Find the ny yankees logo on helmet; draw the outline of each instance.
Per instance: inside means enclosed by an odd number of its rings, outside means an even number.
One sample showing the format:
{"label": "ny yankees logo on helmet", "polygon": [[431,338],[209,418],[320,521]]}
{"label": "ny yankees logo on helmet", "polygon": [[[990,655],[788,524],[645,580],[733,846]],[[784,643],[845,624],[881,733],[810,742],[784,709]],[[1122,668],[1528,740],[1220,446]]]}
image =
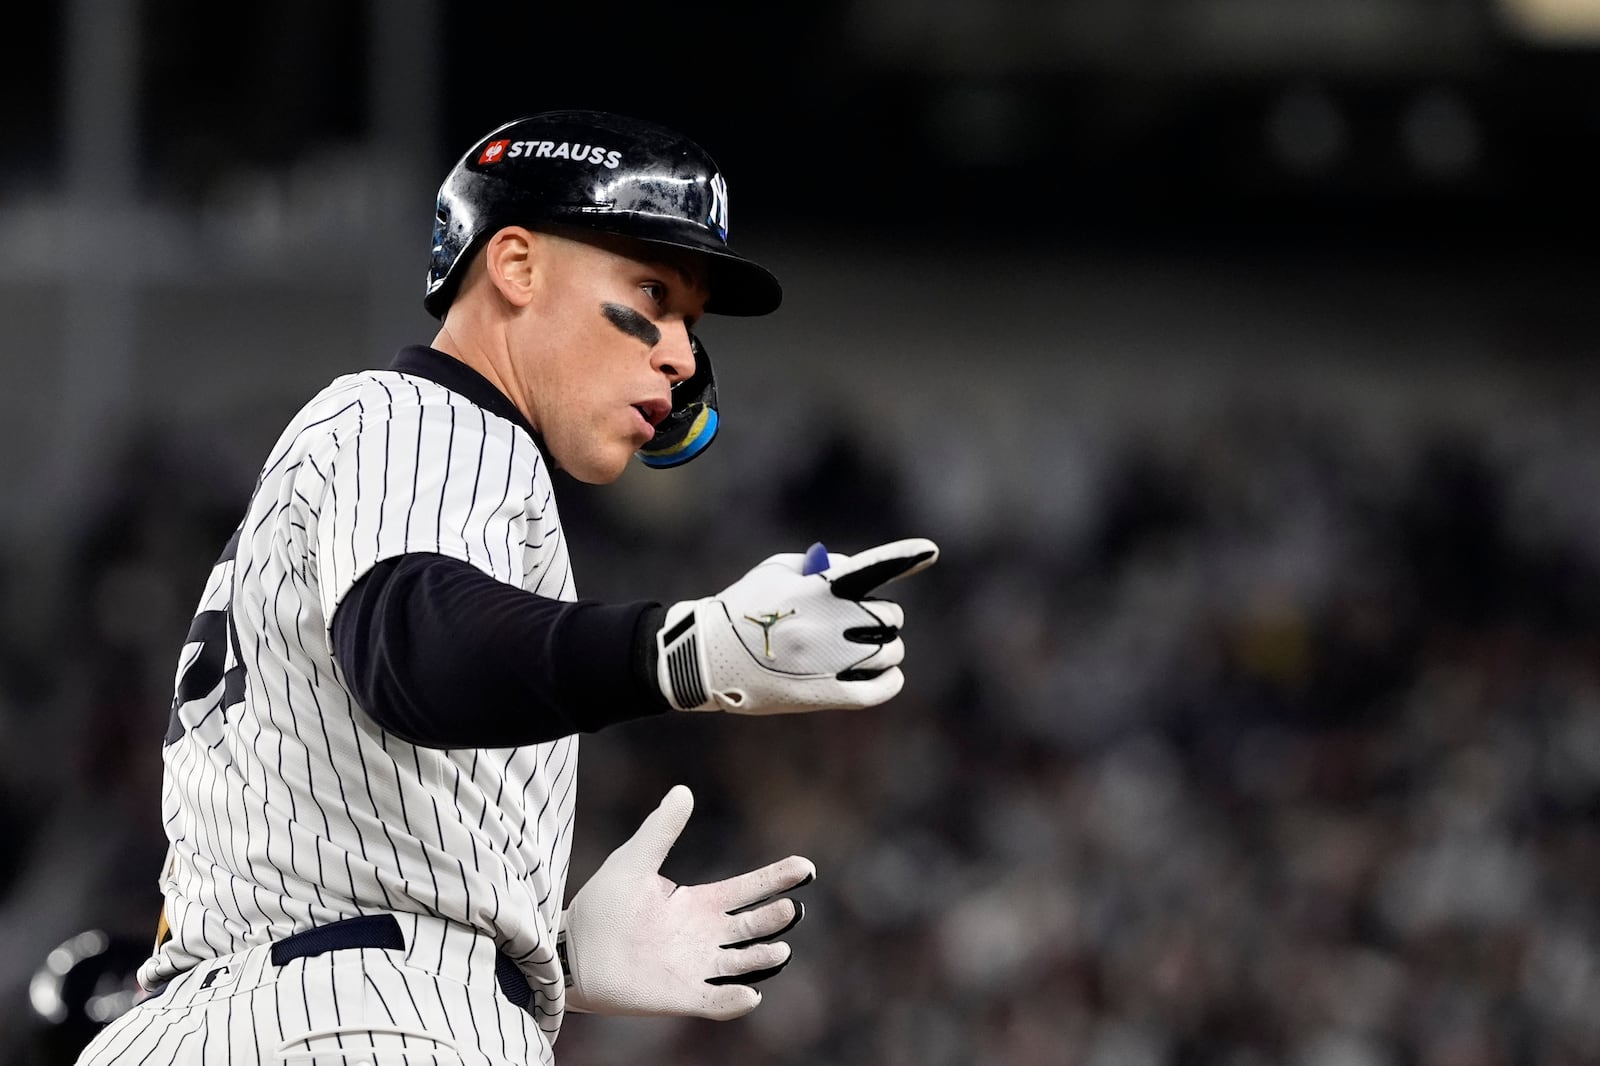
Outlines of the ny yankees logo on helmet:
{"label": "ny yankees logo on helmet", "polygon": [[718,233],[725,242],[728,234],[728,191],[726,182],[721,173],[717,172],[712,175],[710,182],[712,202],[707,221]]}

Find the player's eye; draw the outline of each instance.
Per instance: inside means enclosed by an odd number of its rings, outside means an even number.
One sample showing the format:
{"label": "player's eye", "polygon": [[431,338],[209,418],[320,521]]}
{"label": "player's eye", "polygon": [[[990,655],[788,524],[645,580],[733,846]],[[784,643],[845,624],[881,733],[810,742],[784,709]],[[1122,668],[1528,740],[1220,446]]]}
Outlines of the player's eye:
{"label": "player's eye", "polygon": [[652,281],[641,284],[641,289],[657,308],[665,308],[668,298],[668,290],[665,284]]}

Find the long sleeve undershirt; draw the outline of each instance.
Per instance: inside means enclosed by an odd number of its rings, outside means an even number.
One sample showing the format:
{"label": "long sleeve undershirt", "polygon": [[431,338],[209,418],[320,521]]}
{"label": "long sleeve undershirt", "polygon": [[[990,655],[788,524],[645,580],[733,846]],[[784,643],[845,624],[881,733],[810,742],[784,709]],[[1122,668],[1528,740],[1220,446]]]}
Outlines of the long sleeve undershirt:
{"label": "long sleeve undershirt", "polygon": [[381,561],[355,583],[337,608],[332,627],[335,657],[348,687],[362,708],[384,729],[414,744],[439,748],[494,748],[529,745],[669,710],[656,681],[654,637],[665,611],[659,604],[645,602],[617,605],[589,601],[561,602],[510,586],[457,559],[419,552]]}

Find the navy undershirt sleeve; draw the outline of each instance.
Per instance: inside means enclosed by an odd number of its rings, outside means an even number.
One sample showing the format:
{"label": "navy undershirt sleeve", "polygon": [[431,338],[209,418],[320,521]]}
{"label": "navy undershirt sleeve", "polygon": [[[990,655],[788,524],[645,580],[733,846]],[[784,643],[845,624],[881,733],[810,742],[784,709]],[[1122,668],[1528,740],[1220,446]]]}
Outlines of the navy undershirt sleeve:
{"label": "navy undershirt sleeve", "polygon": [[336,610],[332,628],[335,659],[356,701],[383,729],[417,745],[440,748],[496,748],[538,743],[669,710],[656,681],[654,637],[665,611],[651,602],[616,605],[594,601],[560,602],[505,584],[460,560],[419,552],[381,561],[355,583]]}

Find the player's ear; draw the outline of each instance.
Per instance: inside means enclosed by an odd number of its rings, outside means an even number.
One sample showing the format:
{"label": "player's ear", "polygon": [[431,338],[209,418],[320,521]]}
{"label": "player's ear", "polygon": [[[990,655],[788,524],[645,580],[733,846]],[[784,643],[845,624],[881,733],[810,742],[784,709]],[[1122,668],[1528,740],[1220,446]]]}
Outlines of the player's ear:
{"label": "player's ear", "polygon": [[507,301],[516,307],[525,307],[532,301],[535,286],[534,271],[539,236],[527,229],[519,226],[508,226],[497,231],[484,246],[482,260],[488,280]]}

